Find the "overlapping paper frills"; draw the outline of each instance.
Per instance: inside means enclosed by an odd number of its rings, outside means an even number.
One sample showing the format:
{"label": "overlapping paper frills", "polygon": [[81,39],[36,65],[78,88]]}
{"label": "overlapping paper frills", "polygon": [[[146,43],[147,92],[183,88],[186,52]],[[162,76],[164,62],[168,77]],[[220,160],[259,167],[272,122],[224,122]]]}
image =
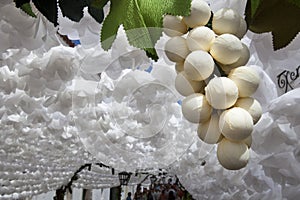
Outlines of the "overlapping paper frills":
{"label": "overlapping paper frills", "polygon": [[[282,95],[277,88],[275,69],[279,71],[280,65],[272,69],[277,60],[288,69],[298,62],[297,57],[299,44],[298,39],[284,51],[275,54],[271,49],[263,49],[260,45],[264,43],[268,46],[271,42],[269,36],[248,33],[243,40],[250,48],[252,56],[248,64],[259,71],[261,84],[254,96],[262,104],[264,113],[252,134],[253,140],[250,161],[246,168],[238,171],[228,171],[219,164],[215,155],[216,146],[202,143],[197,137],[196,129],[182,117],[180,105],[181,97],[174,88],[175,70],[173,65],[165,59],[162,51],[158,51],[161,59],[157,62],[150,61],[142,51],[130,46],[121,30],[111,50],[107,52],[103,51],[98,41],[90,34],[98,35],[96,28],[100,27],[86,13],[82,23],[89,29],[61,20],[61,33],[71,35],[82,42],[82,46],[71,48],[60,45],[61,41],[56,36],[56,29],[41,16],[36,19],[31,18],[15,8],[11,1],[1,1],[0,6],[0,49],[1,53],[0,84],[0,185],[0,199],[15,199],[54,190],[66,184],[77,169],[85,163],[101,162],[120,170],[134,171],[138,169],[155,168],[167,168],[176,174],[185,188],[197,199],[293,199],[299,195],[300,187],[300,123],[299,119],[300,89],[295,89]],[[100,188],[118,185],[118,179],[105,168],[96,168],[90,172],[84,170],[74,185],[78,187]],[[242,11],[246,1],[233,1],[210,2],[213,10],[226,5]],[[158,49],[162,50],[166,37],[164,36],[158,43]]]}

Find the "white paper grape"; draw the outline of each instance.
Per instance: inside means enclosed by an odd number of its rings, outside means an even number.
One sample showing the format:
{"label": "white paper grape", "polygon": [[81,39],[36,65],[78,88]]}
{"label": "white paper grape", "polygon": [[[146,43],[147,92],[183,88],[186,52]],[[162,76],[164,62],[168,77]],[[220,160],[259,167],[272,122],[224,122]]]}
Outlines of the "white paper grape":
{"label": "white paper grape", "polygon": [[207,24],[210,18],[211,14],[211,10],[209,6],[206,1],[200,0],[193,0],[191,4],[191,12],[189,16],[187,16],[183,17],[183,20],[187,26],[193,28],[197,26],[202,26]]}
{"label": "white paper grape", "polygon": [[245,97],[243,98],[239,98],[236,103],[235,105],[236,107],[240,107],[244,109],[249,112],[249,113],[253,119],[253,123],[256,124],[259,120],[261,118],[262,112],[262,108],[259,102],[255,99],[251,97]]}
{"label": "white paper grape", "polygon": [[236,107],[231,108],[231,109],[223,111],[223,112],[220,117],[219,124],[219,128],[222,133],[225,137],[226,138],[235,141],[241,141],[245,139],[249,136],[250,136],[253,130],[253,120],[251,116],[245,109],[237,107]]}
{"label": "white paper grape", "polygon": [[246,144],[248,147],[249,149],[251,147],[252,143],[252,133],[251,135],[246,138],[247,139],[242,140],[242,142]]}
{"label": "white paper grape", "polygon": [[175,36],[167,41],[165,45],[165,52],[169,60],[173,61],[174,62],[183,62],[190,51],[189,50],[185,38],[179,36]]}
{"label": "white paper grape", "polygon": [[259,85],[260,79],[258,74],[255,69],[246,66],[242,66],[231,70],[231,71],[228,76],[231,80],[235,82],[235,83],[239,89],[239,96],[242,97],[247,97],[252,95],[257,89]]}
{"label": "white paper grape", "polygon": [[235,62],[240,58],[243,47],[242,42],[235,36],[231,34],[222,34],[216,38],[211,47],[210,52],[213,58],[217,61],[223,64],[231,64]]}
{"label": "white paper grape", "polygon": [[244,18],[241,17],[240,22],[240,26],[238,32],[236,34],[237,37],[241,39],[246,34],[247,30],[247,23]]}
{"label": "white paper grape", "polygon": [[211,118],[207,121],[199,124],[198,129],[198,135],[201,140],[209,144],[215,144],[219,142],[223,137],[219,129],[219,116],[216,114],[212,114]]}
{"label": "white paper grape", "polygon": [[175,87],[176,89],[181,95],[186,96],[190,95],[194,93],[203,93],[205,85],[205,82],[203,81],[194,81],[188,78],[188,77],[184,71],[182,72],[181,72],[176,76],[175,83]]}
{"label": "white paper grape", "polygon": [[182,112],[184,117],[189,121],[193,123],[199,123],[207,121],[210,117],[211,116],[212,108],[208,103],[204,95],[200,93],[197,93],[190,95],[183,100],[182,103]]}
{"label": "white paper grape", "polygon": [[229,33],[234,35],[240,38],[246,33],[247,27],[243,25],[247,24],[246,23],[244,19],[238,13],[238,12],[230,8],[223,8],[214,13],[214,14],[212,22],[212,28],[215,32],[215,33],[220,35],[225,33]]}
{"label": "white paper grape", "polygon": [[248,62],[250,58],[250,52],[248,47],[243,43],[242,42],[243,48],[241,54],[238,60],[235,62],[229,65],[233,68],[236,68],[241,66],[245,66]]}
{"label": "white paper grape", "polygon": [[175,69],[177,73],[179,73],[183,71],[184,69],[184,62],[177,62],[175,65]]}
{"label": "white paper grape", "polygon": [[215,39],[215,34],[210,28],[203,26],[199,26],[201,27],[197,27],[190,31],[186,38],[187,44],[190,50],[193,51],[198,50],[209,51],[211,46]]}
{"label": "white paper grape", "polygon": [[214,69],[215,64],[212,57],[211,57],[209,53],[206,52],[201,50],[197,50],[190,53],[186,58],[184,64],[184,70],[190,79],[199,81],[207,79],[212,73]]}
{"label": "white paper grape", "polygon": [[241,52],[241,54],[237,61],[233,63],[228,65],[224,65],[220,64],[220,66],[225,73],[228,74],[229,74],[232,69],[242,66],[246,65],[248,62],[250,57],[250,53],[249,49],[246,45],[242,43],[243,47],[243,48]]}
{"label": "white paper grape", "polygon": [[187,27],[185,23],[183,21],[181,16],[179,16],[165,15],[163,21],[163,29],[166,34],[167,35],[171,37],[178,36],[180,36],[186,33],[187,31]]}
{"label": "white paper grape", "polygon": [[242,142],[235,142],[228,140],[224,137],[220,143],[218,143],[217,152],[217,157],[221,165],[225,168],[229,170],[238,170],[246,166],[250,157],[249,150],[246,144]]}
{"label": "white paper grape", "polygon": [[210,81],[205,88],[205,95],[207,100],[212,107],[216,109],[226,109],[234,105],[238,97],[238,89],[236,85],[233,81],[226,77],[216,77],[211,80]]}

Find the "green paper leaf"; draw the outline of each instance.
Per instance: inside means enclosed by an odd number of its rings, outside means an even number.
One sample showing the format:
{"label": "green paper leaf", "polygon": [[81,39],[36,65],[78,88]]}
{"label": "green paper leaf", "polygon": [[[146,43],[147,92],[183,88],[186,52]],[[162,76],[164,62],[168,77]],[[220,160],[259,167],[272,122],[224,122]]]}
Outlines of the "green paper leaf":
{"label": "green paper leaf", "polygon": [[19,8],[23,11],[28,15],[32,17],[36,18],[36,16],[34,12],[33,14],[32,8],[30,4],[30,0],[14,0],[15,3],[17,8]]}
{"label": "green paper leaf", "polygon": [[89,14],[99,23],[103,23],[102,22],[104,18],[104,13],[102,9],[98,9],[94,7],[89,6],[88,9]]}
{"label": "green paper leaf", "polygon": [[102,22],[104,18],[104,16],[103,7],[107,4],[108,0],[89,0],[87,1],[89,5],[88,7],[88,11],[91,16],[99,23],[103,23]]}
{"label": "green paper leaf", "polygon": [[[300,8],[295,3],[291,3],[290,0],[260,0],[257,8],[253,9],[252,7],[252,3],[256,5],[256,0],[248,0],[246,10],[247,21],[249,26],[250,30],[256,33],[272,32],[273,40],[273,47],[275,51],[286,46],[293,40],[300,31],[300,25],[299,21],[300,17]],[[251,10],[251,12],[248,11]]]}
{"label": "green paper leaf", "polygon": [[72,20],[78,23],[83,16],[83,9],[86,5],[87,7],[87,2],[84,0],[59,0],[59,5],[61,9],[63,16],[65,16]]}
{"label": "green paper leaf", "polygon": [[252,18],[255,13],[260,3],[260,0],[252,0],[251,3],[251,14]]}
{"label": "green paper leaf", "polygon": [[300,7],[300,0],[288,0],[289,2],[299,7]]}
{"label": "green paper leaf", "polygon": [[32,12],[32,8],[30,4],[31,3],[27,3],[23,4],[20,8],[27,14],[32,17],[36,18],[37,17],[33,11]]}
{"label": "green paper leaf", "polygon": [[181,15],[185,16],[190,14],[190,10],[191,0],[121,0],[123,1],[115,0],[111,0],[111,4],[110,11],[109,15],[105,18],[102,29],[101,36],[102,47],[107,50],[111,48],[112,44],[116,37],[117,31],[120,25],[123,24],[129,43],[134,46],[145,50],[148,56],[155,60],[158,59],[156,51],[154,48],[155,44],[160,37],[162,33],[162,22],[164,14]]}
{"label": "green paper leaf", "polygon": [[20,8],[23,4],[30,3],[30,0],[14,0],[15,3],[17,8]]}
{"label": "green paper leaf", "polygon": [[57,4],[57,0],[32,0],[36,8],[51,22],[56,26],[58,25],[57,18],[58,13]]}
{"label": "green paper leaf", "polygon": [[79,22],[83,16],[84,15],[83,11],[84,7],[88,7],[88,11],[91,16],[99,23],[101,23],[102,22],[104,17],[103,8],[109,0],[59,0],[59,5],[62,11],[63,16],[65,16],[72,20],[76,22]]}

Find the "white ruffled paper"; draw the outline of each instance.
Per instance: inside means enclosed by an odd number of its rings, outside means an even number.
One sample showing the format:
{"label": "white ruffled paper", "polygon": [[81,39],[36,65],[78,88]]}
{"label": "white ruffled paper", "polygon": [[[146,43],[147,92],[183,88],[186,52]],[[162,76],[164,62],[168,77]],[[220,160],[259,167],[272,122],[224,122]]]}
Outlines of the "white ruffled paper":
{"label": "white ruffled paper", "polygon": [[[293,71],[299,62],[299,37],[287,48],[274,53],[271,49],[270,34],[256,35],[249,33],[242,39],[250,48],[252,54],[248,65],[258,71],[262,82],[254,96],[262,105],[264,114],[255,127],[250,161],[246,168],[238,171],[227,171],[217,162],[215,146],[205,144],[196,137],[196,126],[189,123],[182,116],[180,106],[177,101],[183,99],[175,90],[173,83],[176,75],[173,64],[167,61],[163,52],[164,43],[168,39],[165,35],[157,44],[159,59],[158,63],[148,59],[143,51],[130,46],[121,28],[112,50],[106,52],[102,50],[95,29],[100,27],[86,13],[80,24],[88,28],[85,31],[79,26],[62,19],[59,31],[82,41],[83,45],[73,48],[58,46],[58,40],[52,38],[56,30],[40,17],[34,20],[15,9],[11,1],[0,1],[0,37],[5,39],[0,41],[0,51],[5,53],[1,55],[0,80],[0,176],[2,181],[0,189],[1,199],[23,198],[56,189],[68,183],[74,172],[85,163],[103,162],[120,170],[136,171],[136,169],[154,167],[169,167],[179,177],[182,184],[197,199],[294,199],[299,196],[300,170],[300,148],[299,139],[300,127],[299,114],[300,88],[289,91],[283,95],[282,89],[278,89],[277,76],[282,69]],[[98,172],[83,171],[75,185],[79,187],[100,188],[118,185],[117,176],[95,176],[99,173],[111,173],[107,171]],[[246,1],[209,1],[214,11],[225,6],[235,8],[242,14]],[[17,48],[38,49],[32,52],[25,49],[7,49],[12,47]],[[143,70],[149,67],[153,68],[148,72]],[[47,50],[53,45],[58,47]],[[36,33],[34,40],[32,33]]]}
{"label": "white ruffled paper", "polygon": [[272,41],[272,37],[271,33],[257,34],[247,34],[251,40],[250,50],[256,54],[256,62],[260,62],[260,64],[276,85],[277,91],[279,95],[281,95],[295,88],[300,87],[300,79],[299,75],[300,69],[300,50],[299,52],[300,44],[300,35],[298,34],[294,40],[286,47],[282,49],[275,51],[273,50]]}
{"label": "white ruffled paper", "polygon": [[0,44],[0,54],[11,48],[25,48],[29,50],[34,50],[40,48],[47,50],[53,46],[59,45],[59,41],[56,36],[56,28],[44,17],[35,9],[34,10],[37,14],[37,19],[29,16],[19,8],[16,8],[15,3],[11,0],[1,1],[0,8],[0,35],[1,39]]}

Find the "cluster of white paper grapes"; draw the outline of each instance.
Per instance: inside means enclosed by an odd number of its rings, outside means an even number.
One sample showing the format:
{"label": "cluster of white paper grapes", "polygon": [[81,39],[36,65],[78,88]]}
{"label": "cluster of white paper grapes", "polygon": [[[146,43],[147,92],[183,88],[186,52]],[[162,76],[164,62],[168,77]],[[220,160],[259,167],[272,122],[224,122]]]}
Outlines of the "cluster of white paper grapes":
{"label": "cluster of white paper grapes", "polygon": [[[165,53],[170,60],[176,63],[175,67],[178,74],[175,81],[175,86],[177,90],[181,95],[186,96],[182,103],[182,111],[185,118],[192,123],[199,123],[198,134],[201,140],[210,144],[214,144],[218,143],[217,156],[220,163],[225,169],[236,170],[241,169],[247,165],[249,158],[249,150],[252,140],[251,134],[255,123],[261,118],[262,110],[260,103],[250,96],[255,92],[258,87],[260,79],[256,71],[252,68],[245,66],[249,59],[250,55],[248,47],[239,40],[243,37],[247,30],[245,19],[234,10],[229,8],[223,8],[213,14],[208,4],[202,0],[193,0],[191,6],[191,15],[186,17],[166,15],[163,22],[164,30],[165,34],[171,37],[167,42],[165,46]],[[206,26],[212,17],[211,24],[212,29]],[[218,69],[223,71],[221,76],[217,76]]]}

